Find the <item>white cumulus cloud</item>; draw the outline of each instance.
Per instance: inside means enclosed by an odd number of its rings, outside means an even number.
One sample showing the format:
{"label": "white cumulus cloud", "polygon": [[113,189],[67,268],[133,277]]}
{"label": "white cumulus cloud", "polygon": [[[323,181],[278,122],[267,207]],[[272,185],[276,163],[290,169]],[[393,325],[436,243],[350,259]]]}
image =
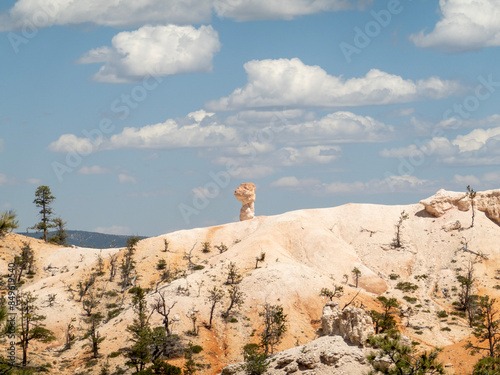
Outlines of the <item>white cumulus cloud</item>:
{"label": "white cumulus cloud", "polygon": [[38,29],[45,27],[56,25],[91,23],[104,26],[121,27],[135,27],[145,24],[171,23],[176,24],[192,24],[210,21],[212,10],[211,2],[204,0],[97,0],[76,1],[56,0],[18,0],[7,14],[3,14],[1,30],[17,29],[31,25]]}
{"label": "white cumulus cloud", "polygon": [[104,150],[123,149],[129,148],[136,149],[168,149],[194,147],[212,147],[233,144],[237,136],[236,131],[229,127],[217,123],[212,117],[214,113],[208,113],[202,110],[188,114],[185,118],[175,120],[170,118],[166,122],[140,127],[125,127],[121,133],[113,135],[108,139],[100,139],[93,143],[90,139],[70,134],[61,135],[59,139],[49,144],[49,150],[53,152],[68,153],[74,152],[85,153]]}
{"label": "white cumulus cloud", "polygon": [[58,0],[18,0],[8,12],[0,15],[0,31],[19,29],[24,27],[41,28],[56,25],[91,23],[96,25],[129,28],[137,27],[146,24],[173,24],[182,25],[203,23],[210,21],[214,12],[218,17],[231,18],[240,21],[275,19],[293,19],[294,17],[322,12],[339,11],[356,8],[361,9],[372,3],[372,0],[140,0],[92,0],[80,1]]}
{"label": "white cumulus cloud", "polygon": [[427,33],[423,30],[409,37],[418,47],[432,48],[449,52],[461,52],[481,49],[485,47],[500,46],[500,3],[496,0],[440,0],[439,4],[441,12],[441,18],[431,32]]}
{"label": "white cumulus cloud", "polygon": [[110,47],[101,47],[88,52],[77,61],[82,64],[99,63],[105,63],[94,76],[95,81],[116,83],[136,81],[152,75],[156,77],[176,74],[196,72],[208,72],[212,70],[212,61],[214,56],[220,49],[221,45],[219,41],[218,34],[211,26],[201,26],[197,29],[192,26],[177,26],[173,25],[159,26],[152,26],[146,25],[137,30],[121,32],[113,37]]}
{"label": "white cumulus cloud", "polygon": [[362,8],[372,2],[371,1],[341,0],[214,0],[214,7],[216,14],[220,17],[233,18],[239,21],[259,20],[270,19],[292,19],[297,16],[330,11],[338,11],[350,9],[357,7]]}
{"label": "white cumulus cloud", "polygon": [[313,187],[321,182],[319,180],[306,178],[304,179],[300,179],[294,176],[285,176],[287,177],[282,177],[275,181],[270,184],[271,187],[276,187],[294,189],[305,189]]}
{"label": "white cumulus cloud", "polygon": [[232,94],[227,97],[208,102],[207,108],[214,111],[235,110],[246,108],[263,108],[277,106],[300,107],[329,107],[352,106],[377,105],[408,102],[429,98],[437,99],[449,96],[461,90],[461,85],[455,81],[444,81],[436,77],[415,81],[407,79],[372,68],[364,77],[346,79],[341,76],[332,76],[320,67],[306,65],[298,58],[291,59],[263,60],[255,60],[245,63],[244,68],[247,74],[247,83],[244,87],[234,90]]}

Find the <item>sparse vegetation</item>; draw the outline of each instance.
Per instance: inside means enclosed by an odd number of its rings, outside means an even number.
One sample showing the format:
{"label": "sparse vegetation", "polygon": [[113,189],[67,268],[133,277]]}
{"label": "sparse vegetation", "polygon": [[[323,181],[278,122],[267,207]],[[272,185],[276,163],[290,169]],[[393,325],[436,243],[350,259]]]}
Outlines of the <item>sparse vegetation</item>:
{"label": "sparse vegetation", "polygon": [[18,228],[19,224],[17,220],[16,219],[17,215],[13,210],[9,210],[1,213],[0,218],[0,238],[3,238],[9,232],[17,228]]}
{"label": "sparse vegetation", "polygon": [[375,333],[389,332],[395,329],[396,325],[395,319],[393,315],[395,309],[399,308],[399,304],[395,298],[388,298],[384,296],[376,297],[382,305],[383,311],[382,313],[375,310],[371,310],[370,314],[372,318],[375,325]]}
{"label": "sparse vegetation", "polygon": [[222,244],[213,246],[218,250],[219,250],[220,255],[221,254],[227,251],[228,249],[228,248],[225,244],[221,242],[221,243]]}
{"label": "sparse vegetation", "polygon": [[209,253],[211,250],[211,246],[210,242],[202,242],[202,252],[205,253]]}
{"label": "sparse vegetation", "polygon": [[283,311],[283,307],[280,305],[271,305],[267,303],[263,305],[263,309],[258,315],[263,318],[263,330],[261,333],[261,344],[264,349],[264,352],[266,356],[270,353],[274,353],[274,347],[280,343],[287,330],[287,315]]}
{"label": "sparse vegetation", "polygon": [[[417,354],[414,346],[407,346],[401,343],[399,334],[383,334],[385,335],[371,336],[368,340],[369,344],[380,351],[374,352],[367,357],[375,372],[369,373],[372,375],[377,374],[400,375],[418,375],[445,374],[443,365],[437,361],[438,349],[431,351]],[[387,366],[387,360],[391,362]]]}
{"label": "sparse vegetation", "polygon": [[359,267],[355,267],[351,270],[351,274],[352,272],[355,283],[355,286],[357,289],[358,285],[359,279],[361,275],[361,271],[357,268]]}
{"label": "sparse vegetation", "polygon": [[227,268],[228,273],[227,276],[226,284],[229,285],[236,284],[240,282],[241,282],[242,277],[236,265],[236,263],[232,262],[230,262]]}
{"label": "sparse vegetation", "polygon": [[400,282],[397,284],[395,288],[398,289],[402,290],[404,292],[413,292],[417,290],[419,286],[410,282],[406,281],[407,282]]}
{"label": "sparse vegetation", "polygon": [[259,268],[258,267],[258,263],[260,262],[264,262],[265,260],[266,254],[265,252],[261,252],[260,256],[256,257],[256,260],[255,269]]}
{"label": "sparse vegetation", "polygon": [[16,307],[19,312],[18,317],[18,322],[19,326],[17,332],[19,339],[19,344],[22,349],[22,366],[25,367],[28,361],[28,350],[30,342],[34,340],[46,343],[55,340],[55,337],[51,331],[45,328],[43,322],[46,318],[46,317],[38,313],[39,308],[36,304],[37,297],[30,292],[20,292],[17,296],[17,303]]}
{"label": "sparse vegetation", "polygon": [[398,221],[395,226],[396,230],[395,237],[393,240],[393,244],[392,244],[394,248],[398,248],[402,247],[401,234],[401,229],[404,221],[408,219],[409,215],[403,210],[400,215]]}
{"label": "sparse vegetation", "polygon": [[471,217],[471,225],[470,227],[471,229],[474,225],[475,212],[474,205],[474,200],[477,194],[477,192],[468,185],[466,188],[467,192],[466,193],[466,198],[467,196],[470,200],[471,206],[471,212],[472,210]]}
{"label": "sparse vegetation", "polygon": [[262,352],[261,348],[256,344],[252,343],[244,346],[243,351],[243,356],[244,362],[243,369],[247,375],[260,375],[266,372],[270,362],[266,359],[267,357],[266,353]]}

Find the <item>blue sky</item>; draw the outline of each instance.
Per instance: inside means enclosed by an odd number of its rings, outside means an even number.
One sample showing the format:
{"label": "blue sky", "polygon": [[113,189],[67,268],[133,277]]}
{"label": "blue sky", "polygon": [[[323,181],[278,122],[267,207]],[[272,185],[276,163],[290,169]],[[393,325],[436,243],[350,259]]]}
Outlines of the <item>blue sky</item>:
{"label": "blue sky", "polygon": [[96,1],[17,0],[0,3],[0,192],[0,210],[15,209],[22,230],[37,223],[36,209],[32,203],[37,185],[48,185],[55,196],[54,211],[73,229],[122,234],[158,235],[179,229],[221,224],[238,220],[240,204],[232,194],[241,182],[253,182],[257,185],[256,215],[271,215],[302,208],[329,207],[351,202],[395,204],[415,203],[442,188],[463,192],[468,184],[479,190],[498,188],[500,183],[500,70],[498,66],[500,38],[500,4],[494,0],[401,0],[381,1],[359,0],[198,0]]}

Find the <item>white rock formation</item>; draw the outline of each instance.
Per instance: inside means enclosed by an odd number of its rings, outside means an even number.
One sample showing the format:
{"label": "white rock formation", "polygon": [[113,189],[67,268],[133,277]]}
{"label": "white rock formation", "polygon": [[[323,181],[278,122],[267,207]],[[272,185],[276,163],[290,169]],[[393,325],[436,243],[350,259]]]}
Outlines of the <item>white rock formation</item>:
{"label": "white rock formation", "polygon": [[234,194],[237,199],[242,202],[242,207],[240,211],[240,221],[248,220],[254,218],[255,214],[254,204],[255,200],[255,191],[256,189],[254,183],[242,183],[236,190]]}
{"label": "white rock formation", "polygon": [[[319,338],[304,345],[289,349],[275,354],[270,357],[270,365],[264,375],[308,374],[322,375],[343,374],[366,374],[371,368],[366,357],[372,349],[364,348],[347,344],[340,336],[325,336]],[[245,375],[246,373],[242,368],[242,363],[226,366],[222,371],[222,375]]]}
{"label": "white rock formation", "polygon": [[[436,217],[440,217],[450,210],[456,208],[461,211],[468,211],[471,207],[471,203],[469,197],[464,193],[447,191],[441,188],[435,195],[421,201],[420,202],[428,213]],[[474,202],[475,209],[486,213],[486,216],[500,225],[500,189],[495,189],[481,192],[477,192]]]}
{"label": "white rock formation", "polygon": [[368,337],[374,334],[373,322],[372,319],[367,312],[362,309],[351,306],[346,307],[344,310],[341,310],[337,301],[331,301],[326,304],[323,309],[323,314],[321,318],[323,335],[339,335],[346,341],[356,345],[364,345]]}

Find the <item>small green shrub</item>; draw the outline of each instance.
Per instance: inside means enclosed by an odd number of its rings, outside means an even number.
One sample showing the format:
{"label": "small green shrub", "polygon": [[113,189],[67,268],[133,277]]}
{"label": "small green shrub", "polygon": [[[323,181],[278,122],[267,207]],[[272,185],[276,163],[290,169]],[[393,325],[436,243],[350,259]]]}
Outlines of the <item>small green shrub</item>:
{"label": "small green shrub", "polygon": [[205,253],[209,253],[211,250],[211,246],[210,242],[203,242],[202,245],[202,252]]}
{"label": "small green shrub", "polygon": [[417,299],[418,298],[414,297],[404,296],[403,299],[412,304],[416,303]]}
{"label": "small green shrub", "polygon": [[413,292],[417,290],[419,286],[410,282],[406,281],[407,282],[400,282],[397,284],[395,288],[398,289],[402,290],[404,292]]}
{"label": "small green shrub", "polygon": [[107,291],[105,294],[110,297],[114,297],[118,296],[118,293],[115,291],[110,290],[112,291]]}
{"label": "small green shrub", "polygon": [[116,317],[121,313],[122,309],[118,308],[116,309],[115,309],[108,311],[107,315],[107,319],[108,321]]}
{"label": "small green shrub", "polygon": [[196,271],[197,270],[202,270],[206,267],[202,265],[195,265],[191,268]]}
{"label": "small green shrub", "polygon": [[156,266],[157,270],[164,270],[166,268],[167,264],[166,260],[164,259],[160,259],[157,264]]}
{"label": "small green shrub", "polygon": [[452,330],[448,327],[445,327],[441,328],[441,331],[450,331]]}
{"label": "small green shrub", "polygon": [[448,313],[444,310],[440,310],[442,311],[438,311],[437,314],[438,318],[444,318],[448,317]]}
{"label": "small green shrub", "polygon": [[396,274],[393,273],[389,275],[390,280],[397,280],[400,276]]}
{"label": "small green shrub", "polygon": [[118,308],[118,304],[114,303],[108,303],[107,305],[106,303],[106,308],[109,309],[113,309]]}
{"label": "small green shrub", "polygon": [[107,356],[110,358],[114,358],[120,356],[122,353],[120,351],[116,351],[111,353]]}
{"label": "small green shrub", "polygon": [[428,278],[428,275],[427,274],[423,274],[421,275],[416,275],[415,274],[414,279],[419,280],[424,280]]}

